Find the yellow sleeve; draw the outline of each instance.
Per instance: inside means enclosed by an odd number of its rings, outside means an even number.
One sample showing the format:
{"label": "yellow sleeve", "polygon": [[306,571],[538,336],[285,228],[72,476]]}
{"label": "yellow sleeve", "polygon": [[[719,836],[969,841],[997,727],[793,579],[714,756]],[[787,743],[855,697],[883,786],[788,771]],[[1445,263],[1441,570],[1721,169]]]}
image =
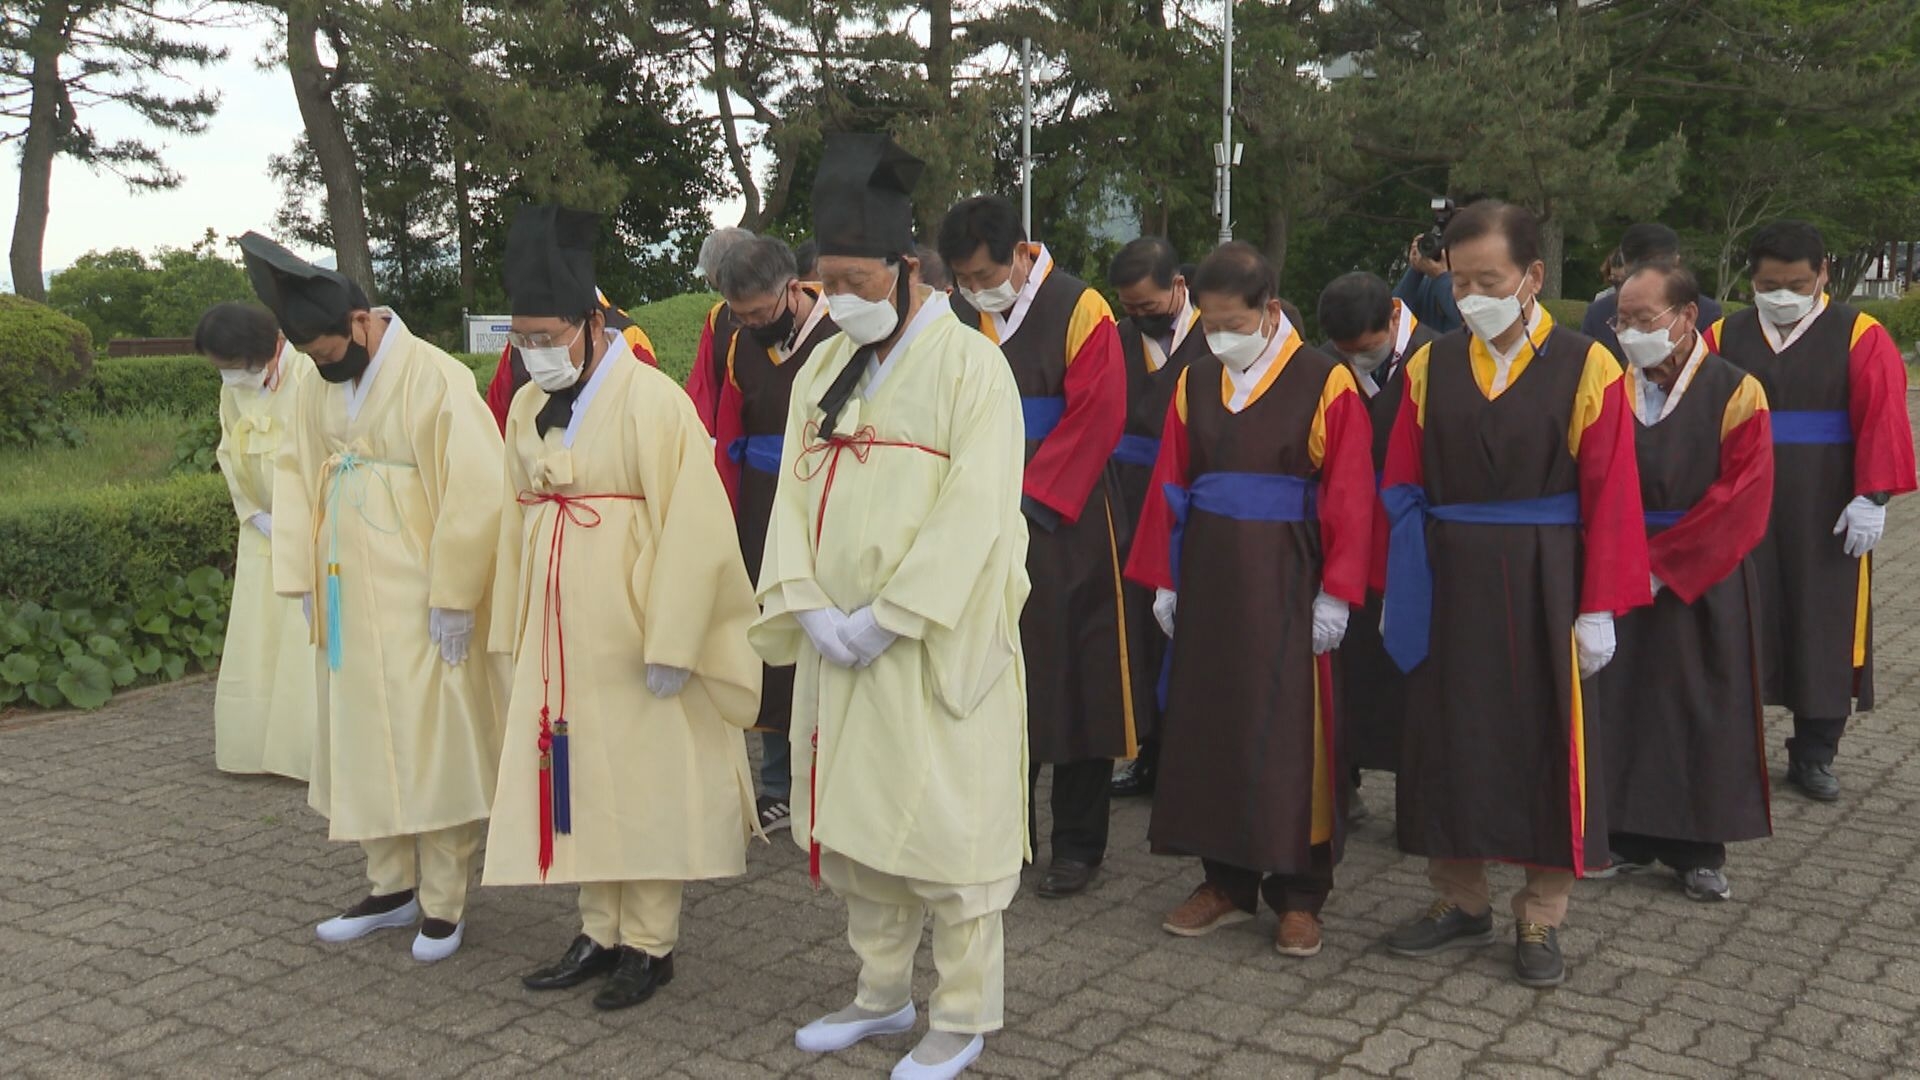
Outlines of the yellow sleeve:
{"label": "yellow sleeve", "polygon": [[1605,405],[1605,396],[1608,389],[1624,377],[1620,364],[1604,346],[1597,343],[1591,344],[1575,395],[1574,407],[1568,430],[1568,447],[1571,455],[1578,459],[1581,440],[1585,431],[1600,418]]}
{"label": "yellow sleeve", "polygon": [[236,462],[233,450],[233,431],[240,417],[233,390],[224,386],[220,392],[218,407],[221,435],[216,451],[216,462],[229,490],[231,500],[242,527],[256,514],[264,509],[247,489],[247,485]]}
{"label": "yellow sleeve", "polygon": [[622,336],[627,342],[630,349],[636,346],[644,350],[658,359],[658,355],[649,336],[636,324],[631,322],[622,332]]}
{"label": "yellow sleeve", "polygon": [[807,418],[830,379],[841,370],[851,347],[842,336],[831,339],[797,374],[790,396],[789,412],[783,442],[782,471],[768,525],[762,565],[756,578],[762,615],[748,632],[752,645],[765,662],[778,667],[797,663],[805,636],[793,613],[832,607],[832,601],[814,578],[813,539],[809,530],[814,487],[793,477],[798,455],[804,448]]}
{"label": "yellow sleeve", "polygon": [[1113,322],[1113,316],[1109,305],[1099,293],[1090,288],[1082,293],[1070,318],[1067,336],[1066,363],[1072,364],[1088,340],[1098,328],[1102,321]]}
{"label": "yellow sleeve", "polygon": [[1420,347],[1407,362],[1404,374],[1404,394],[1416,406],[1416,419],[1423,430],[1425,426],[1425,399],[1426,381],[1429,370],[1431,343]]}
{"label": "yellow sleeve", "polygon": [[[531,487],[523,457],[514,450],[526,425],[523,411],[510,406],[505,432],[501,509],[494,559],[494,573],[490,596],[491,611],[487,642],[487,651],[517,656],[527,604],[523,592],[527,583],[522,580],[523,541],[529,509],[518,505],[518,495]],[[517,393],[513,401],[518,404],[520,397]]]}
{"label": "yellow sleeve", "polygon": [[326,456],[322,442],[320,415],[329,384],[319,379],[308,379],[299,384],[290,429],[275,457],[274,478],[275,527],[272,531],[274,590],[281,596],[297,596],[314,593],[316,577],[315,546],[316,504],[320,470]]}
{"label": "yellow sleeve", "polygon": [[1347,364],[1334,364],[1326,379],[1312,420],[1309,441],[1310,459],[1317,468],[1323,464],[1326,446],[1326,412],[1334,401],[1344,393],[1358,394],[1358,387]]}
{"label": "yellow sleeve", "polygon": [[1747,374],[1742,379],[1735,392],[1730,398],[1725,408],[1720,429],[1720,437],[1724,440],[1728,434],[1758,413],[1768,411],[1769,407],[1763,388],[1753,376]]}
{"label": "yellow sleeve", "polygon": [[1873,328],[1881,325],[1875,318],[1863,312],[1858,314],[1851,330],[1849,348],[1855,346],[1866,333]]}
{"label": "yellow sleeve", "polygon": [[494,549],[498,541],[503,450],[500,433],[466,368],[441,351],[416,341],[412,365],[416,384],[410,391],[418,413],[409,436],[435,518],[428,550],[429,606],[440,609],[473,612],[481,606],[492,583]]}

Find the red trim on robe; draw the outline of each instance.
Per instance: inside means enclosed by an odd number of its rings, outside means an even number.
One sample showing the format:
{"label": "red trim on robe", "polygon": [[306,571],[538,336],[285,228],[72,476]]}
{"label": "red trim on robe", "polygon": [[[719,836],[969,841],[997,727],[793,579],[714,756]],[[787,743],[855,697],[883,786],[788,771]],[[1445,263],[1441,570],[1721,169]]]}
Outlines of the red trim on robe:
{"label": "red trim on robe", "polygon": [[714,370],[714,323],[722,306],[718,304],[710,310],[704,323],[691,370],[684,388],[695,405],[697,414],[710,435],[715,435],[722,381]]}
{"label": "red trim on robe", "polygon": [[[1603,391],[1601,412],[1580,435],[1578,463],[1583,529],[1583,583],[1579,611],[1620,613],[1651,603],[1645,522],[1633,435],[1634,418],[1627,400],[1627,379],[1615,378]],[[1394,448],[1390,448],[1388,468],[1392,470]]]}
{"label": "red trim on robe", "polygon": [[503,435],[514,392],[511,379],[511,359],[512,345],[504,347],[499,361],[486,393],[487,405]]}
{"label": "red trim on robe", "polygon": [[1158,454],[1126,567],[1126,578],[1148,588],[1173,590],[1170,549],[1172,516],[1165,497],[1165,485],[1172,484],[1187,486],[1190,482],[1190,454],[1186,422],[1181,414],[1181,394],[1185,387],[1185,379],[1169,403]]}
{"label": "red trim on robe", "polygon": [[727,377],[721,384],[716,414],[708,427],[715,440],[714,452],[716,466],[737,518],[739,510],[739,493],[743,464],[732,461],[728,452],[730,445],[745,434],[742,414],[745,407],[744,397],[732,379]]}
{"label": "red trim on robe", "polygon": [[1680,599],[1689,605],[1737,569],[1765,536],[1772,502],[1774,466],[1770,413],[1762,409],[1727,433],[1721,441],[1718,476],[1680,522],[1648,539],[1651,570]]}
{"label": "red trim on robe", "polygon": [[1379,500],[1372,469],[1372,429],[1370,417],[1357,391],[1343,389],[1324,410],[1325,448],[1319,474],[1318,509],[1323,554],[1322,590],[1357,607],[1365,604],[1372,550],[1375,519]]}
{"label": "red trim on robe", "polygon": [[1849,412],[1855,439],[1855,493],[1860,496],[1874,493],[1903,494],[1917,490],[1914,443],[1906,406],[1906,370],[1897,346],[1882,325],[1871,325],[1852,345],[1849,356]]}
{"label": "red trim on robe", "polygon": [[[1402,484],[1412,484],[1424,487],[1424,430],[1419,418],[1421,403],[1415,401],[1410,386],[1403,395],[1390,432],[1387,454],[1380,484],[1382,490]],[[1369,583],[1374,592],[1384,592],[1389,531],[1382,506],[1372,541],[1372,558]]]}
{"label": "red trim on robe", "polygon": [[1057,427],[1043,440],[1025,469],[1023,493],[1055,511],[1068,523],[1076,523],[1119,441],[1126,419],[1127,383],[1120,340],[1112,318],[1102,318],[1068,363],[1064,380],[1065,412]]}

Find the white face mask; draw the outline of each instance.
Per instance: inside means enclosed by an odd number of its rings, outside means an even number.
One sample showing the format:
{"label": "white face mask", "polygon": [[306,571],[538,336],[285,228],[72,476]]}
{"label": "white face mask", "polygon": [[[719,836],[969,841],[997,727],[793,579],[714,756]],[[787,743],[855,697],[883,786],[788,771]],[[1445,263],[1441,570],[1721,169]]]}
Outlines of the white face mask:
{"label": "white face mask", "polygon": [[226,368],[218,369],[224,386],[236,389],[260,389],[265,385],[267,370],[263,367],[257,370],[230,369]]}
{"label": "white face mask", "polygon": [[1463,319],[1474,336],[1489,343],[1520,320],[1523,306],[1519,298],[1519,288],[1513,295],[1502,298],[1474,294],[1461,298],[1457,303]]}
{"label": "white face mask", "polygon": [[1677,344],[1669,336],[1673,327],[1667,329],[1646,331],[1628,328],[1618,331],[1617,337],[1629,363],[1637,369],[1646,369],[1660,364],[1672,356]]}
{"label": "white face mask", "polygon": [[894,293],[900,285],[896,276],[895,290],[890,290],[888,296],[880,300],[868,300],[852,293],[831,295],[826,298],[830,315],[834,322],[856,345],[863,346],[882,341],[892,334],[898,324],[899,314],[895,308]]}
{"label": "white face mask", "polygon": [[545,347],[520,347],[520,353],[530,379],[543,390],[551,394],[572,386],[578,381],[582,369],[572,364],[569,353],[572,345],[584,329],[583,324],[565,344]]}
{"label": "white face mask", "polygon": [[1763,316],[1776,325],[1788,325],[1796,323],[1805,318],[1812,310],[1816,302],[1816,296],[1804,295],[1789,289],[1781,289],[1756,294],[1755,301]]}
{"label": "white face mask", "polygon": [[1008,279],[1000,284],[985,290],[975,291],[963,288],[959,289],[964,299],[978,310],[994,313],[1002,313],[1011,309],[1018,300],[1018,291],[1013,286],[1010,273]]}
{"label": "white face mask", "polygon": [[1369,350],[1348,354],[1345,356],[1356,371],[1370,373],[1376,370],[1388,359],[1392,352],[1392,342],[1388,342]]}
{"label": "white face mask", "polygon": [[[1206,334],[1207,345],[1214,355],[1235,372],[1245,372],[1259,360],[1266,350],[1269,339],[1265,333],[1244,334],[1228,331],[1213,331]],[[1264,317],[1262,328],[1264,332]]]}

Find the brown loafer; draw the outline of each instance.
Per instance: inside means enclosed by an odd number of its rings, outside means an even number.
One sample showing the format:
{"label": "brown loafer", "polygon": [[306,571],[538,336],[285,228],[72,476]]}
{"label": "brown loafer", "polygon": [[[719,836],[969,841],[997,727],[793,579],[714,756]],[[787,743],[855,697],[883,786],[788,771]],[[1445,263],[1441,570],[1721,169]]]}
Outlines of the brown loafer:
{"label": "brown loafer", "polygon": [[1290,911],[1283,914],[1275,938],[1275,950],[1282,955],[1303,958],[1316,955],[1322,948],[1321,925],[1316,915],[1302,911]]}
{"label": "brown loafer", "polygon": [[1163,929],[1174,936],[1197,937],[1204,936],[1222,927],[1252,919],[1252,913],[1242,910],[1220,890],[1210,883],[1203,883],[1190,896],[1188,900],[1168,914],[1163,922]]}

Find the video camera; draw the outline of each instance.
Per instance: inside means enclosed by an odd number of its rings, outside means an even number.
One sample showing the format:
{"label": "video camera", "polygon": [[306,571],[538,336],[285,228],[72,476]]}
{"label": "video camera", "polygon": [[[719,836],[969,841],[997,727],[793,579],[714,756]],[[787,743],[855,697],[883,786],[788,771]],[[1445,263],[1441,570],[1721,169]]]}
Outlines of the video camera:
{"label": "video camera", "polygon": [[1433,215],[1434,223],[1430,230],[1419,237],[1417,241],[1418,250],[1423,257],[1429,260],[1438,261],[1444,250],[1442,239],[1444,231],[1457,209],[1454,200],[1448,197],[1435,197],[1429,203]]}

